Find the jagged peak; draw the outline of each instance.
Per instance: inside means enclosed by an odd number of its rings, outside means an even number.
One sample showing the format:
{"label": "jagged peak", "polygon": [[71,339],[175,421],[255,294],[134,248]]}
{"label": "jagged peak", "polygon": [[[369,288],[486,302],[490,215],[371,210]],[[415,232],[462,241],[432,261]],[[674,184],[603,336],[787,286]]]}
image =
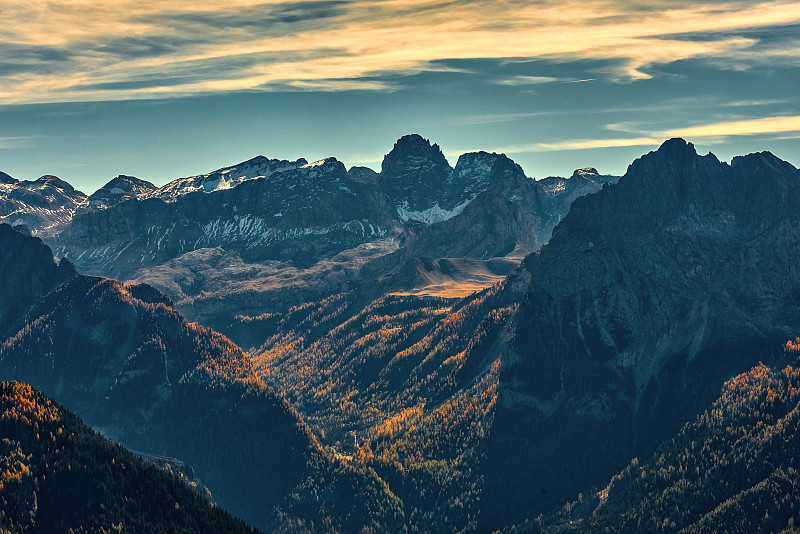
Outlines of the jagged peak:
{"label": "jagged peak", "polygon": [[503,153],[489,152],[483,151],[475,151],[462,154],[458,159],[456,166],[457,167],[461,164],[467,164],[476,161],[492,161],[507,160],[513,163],[514,162]]}
{"label": "jagged peak", "polygon": [[694,146],[691,142],[687,142],[685,139],[677,137],[679,138],[671,138],[663,142],[656,152],[665,152],[686,151],[690,151],[696,154]]}
{"label": "jagged peak", "polygon": [[327,165],[334,165],[340,162],[334,157],[328,157],[312,162],[301,165],[301,168],[306,168],[323,167]]}
{"label": "jagged peak", "polygon": [[219,169],[213,172],[220,172],[231,169],[242,167],[260,165],[268,163],[281,163],[286,162],[295,164],[299,167],[308,164],[308,161],[304,158],[299,158],[294,161],[275,158],[270,158],[263,155],[258,155],[250,159],[237,164]]}
{"label": "jagged peak", "polygon": [[394,145],[394,149],[430,150],[431,149],[438,150],[439,146],[436,144],[431,144],[430,140],[422,137],[421,135],[415,133],[405,135],[398,139]]}
{"label": "jagged peak", "polygon": [[478,174],[492,181],[495,181],[504,177],[512,176],[517,177],[525,177],[525,173],[521,167],[509,157],[502,153],[490,153],[483,151],[478,151],[462,154],[459,158],[451,177],[450,181],[457,181],[466,175]]}
{"label": "jagged peak", "polygon": [[381,170],[381,174],[384,175],[391,173],[397,164],[410,163],[414,160],[422,159],[449,170],[451,169],[438,144],[431,144],[430,140],[424,138],[418,134],[410,134],[402,137],[395,143],[393,149],[383,159]]}
{"label": "jagged peak", "polygon": [[15,184],[19,183],[19,180],[17,180],[9,175],[1,171],[0,172],[0,183],[7,184]]}

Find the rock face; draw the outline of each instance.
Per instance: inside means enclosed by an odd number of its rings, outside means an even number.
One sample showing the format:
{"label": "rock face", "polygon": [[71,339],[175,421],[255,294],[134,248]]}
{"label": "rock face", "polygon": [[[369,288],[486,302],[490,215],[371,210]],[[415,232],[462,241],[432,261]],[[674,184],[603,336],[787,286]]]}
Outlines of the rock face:
{"label": "rock face", "polygon": [[33,304],[60,284],[76,275],[74,267],[68,260],[63,259],[56,265],[51,250],[38,238],[33,238],[22,234],[6,224],[0,224],[0,296],[0,300],[3,304],[0,308],[0,335],[3,339],[20,328],[24,318],[24,314]]}
{"label": "rock face", "polygon": [[24,225],[44,236],[56,233],[69,222],[78,208],[86,203],[86,194],[76,190],[68,183],[54,176],[46,175],[34,181],[19,181],[2,172],[0,179],[0,223],[6,223],[15,226]]}
{"label": "rock face", "polygon": [[[766,152],[735,158],[729,166],[711,155],[699,156],[692,145],[677,138],[634,162],[617,185],[577,200],[542,251],[524,260],[532,280],[517,314],[513,339],[504,357],[503,385],[489,452],[493,459],[486,488],[502,495],[485,514],[489,523],[517,509],[543,510],[565,496],[580,491],[574,480],[599,482],[615,464],[620,469],[630,457],[647,453],[711,402],[724,380],[774,353],[780,345],[800,332],[796,310],[800,284],[800,175],[797,169]],[[519,487],[530,480],[535,486],[527,495],[515,495],[503,488]]]}
{"label": "rock face", "polygon": [[457,206],[452,204],[453,199],[445,195],[452,169],[437,145],[431,145],[429,141],[413,133],[399,139],[392,150],[384,159],[382,163],[380,177],[382,187],[391,204],[396,210],[396,216],[402,221],[415,220],[428,223],[441,221],[449,217]]}

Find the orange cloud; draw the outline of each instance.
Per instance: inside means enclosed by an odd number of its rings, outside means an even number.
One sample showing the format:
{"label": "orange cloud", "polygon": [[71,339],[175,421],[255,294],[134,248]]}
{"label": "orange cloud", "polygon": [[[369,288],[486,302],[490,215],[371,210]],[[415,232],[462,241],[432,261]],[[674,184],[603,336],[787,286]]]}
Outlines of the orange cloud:
{"label": "orange cloud", "polygon": [[[432,62],[459,59],[543,58],[560,60],[611,59],[623,65],[613,76],[621,80],[648,78],[648,66],[696,57],[715,58],[752,54],[756,40],[728,35],[715,40],[691,38],[692,33],[710,34],[800,22],[800,1],[770,1],[749,3],[673,3],[671,8],[639,8],[604,0],[535,1],[524,5],[508,0],[487,0],[465,4],[427,0],[359,0],[347,3],[238,0],[222,3],[215,0],[142,2],[130,0],[5,0],[0,10],[4,23],[4,42],[18,46],[60,52],[63,58],[32,61],[28,70],[0,77],[0,104],[155,97],[161,98],[204,93],[294,87],[301,89],[336,90],[352,87],[368,90],[388,90],[391,84],[358,79],[380,75],[402,75],[430,69]],[[286,56],[284,61],[258,59],[263,55]],[[190,83],[173,83],[182,76]],[[161,77],[173,82],[159,85]],[[200,68],[212,62],[216,68]]]}

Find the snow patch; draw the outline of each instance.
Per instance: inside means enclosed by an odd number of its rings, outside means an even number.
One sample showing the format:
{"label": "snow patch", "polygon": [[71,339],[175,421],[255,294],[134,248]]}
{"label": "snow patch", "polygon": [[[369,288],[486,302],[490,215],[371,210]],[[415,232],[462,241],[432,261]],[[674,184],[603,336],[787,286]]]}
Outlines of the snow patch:
{"label": "snow patch", "polygon": [[475,197],[473,196],[450,210],[446,210],[440,207],[438,203],[431,207],[421,211],[414,211],[409,209],[408,202],[406,201],[396,207],[397,212],[399,217],[402,222],[406,222],[412,220],[429,224],[439,223],[459,215]]}

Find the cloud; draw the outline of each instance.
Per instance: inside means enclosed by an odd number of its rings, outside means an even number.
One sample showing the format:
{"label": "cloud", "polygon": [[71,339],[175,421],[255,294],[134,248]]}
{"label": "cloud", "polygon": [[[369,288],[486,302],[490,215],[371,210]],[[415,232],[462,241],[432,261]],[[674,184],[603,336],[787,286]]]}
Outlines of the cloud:
{"label": "cloud", "polygon": [[653,137],[642,137],[640,138],[606,139],[588,139],[572,140],[549,143],[538,143],[527,145],[512,146],[496,149],[497,152],[508,153],[545,152],[569,150],[578,150],[604,148],[613,148],[658,145],[664,140]]}
{"label": "cloud", "polygon": [[498,81],[499,84],[514,86],[533,85],[565,81],[559,78],[546,76],[532,76],[520,75]]}
{"label": "cloud", "polygon": [[[666,139],[680,137],[690,140],[702,139],[704,143],[719,143],[730,137],[766,134],[790,134],[796,132],[800,135],[800,116],[781,116],[724,122],[720,122],[661,131],[655,131],[644,137],[627,138],[566,140],[550,143],[538,143],[526,145],[512,146],[495,149],[496,152],[512,153],[547,152],[554,151],[643,146],[658,146]],[[616,124],[608,126],[608,129],[625,131],[625,125]],[[781,135],[776,139],[796,139],[796,135]]]}
{"label": "cloud", "polygon": [[[4,22],[4,62],[0,63],[0,104],[172,97],[193,94],[249,90],[341,90],[349,85],[372,90],[391,90],[394,84],[375,80],[409,75],[433,69],[443,61],[468,59],[577,61],[583,59],[608,60],[615,66],[606,74],[619,82],[650,78],[652,66],[693,58],[702,58],[732,69],[768,62],[796,61],[798,46],[789,33],[778,40],[768,39],[769,29],[800,24],[800,1],[721,2],[677,0],[673,2],[614,2],[607,0],[520,1],[516,0],[332,0],[293,2],[273,0],[233,0],[221,3],[216,0],[141,2],[137,0],[50,0],[43,2],[3,0],[0,16]],[[504,79],[501,83],[523,86],[559,80],[535,74]],[[205,63],[214,65],[214,69],[202,69]]]}
{"label": "cloud", "polygon": [[0,150],[14,150],[22,148],[28,148],[34,146],[38,137],[0,137]]}
{"label": "cloud", "polygon": [[722,137],[777,133],[800,132],[800,116],[782,116],[727,122],[723,122],[676,129],[662,132],[663,136],[670,137],[698,138],[703,137]]}

